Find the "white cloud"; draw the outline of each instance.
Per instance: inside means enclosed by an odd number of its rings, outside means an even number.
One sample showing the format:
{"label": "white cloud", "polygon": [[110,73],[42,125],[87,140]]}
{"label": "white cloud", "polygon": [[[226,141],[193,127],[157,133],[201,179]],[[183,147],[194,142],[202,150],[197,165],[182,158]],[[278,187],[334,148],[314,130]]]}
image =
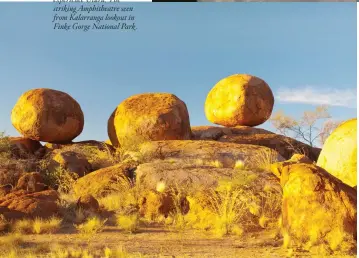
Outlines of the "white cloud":
{"label": "white cloud", "polygon": [[311,104],[318,105],[340,106],[345,107],[356,108],[357,94],[355,89],[320,89],[310,86],[300,88],[284,88],[279,90],[277,94],[276,99],[282,102]]}

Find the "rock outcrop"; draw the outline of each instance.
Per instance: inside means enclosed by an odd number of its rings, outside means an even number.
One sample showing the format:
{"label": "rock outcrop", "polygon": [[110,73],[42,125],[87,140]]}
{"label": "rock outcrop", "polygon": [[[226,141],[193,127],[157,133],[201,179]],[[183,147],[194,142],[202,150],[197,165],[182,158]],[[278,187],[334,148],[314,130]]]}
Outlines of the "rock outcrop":
{"label": "rock outcrop", "polygon": [[140,147],[140,152],[144,161],[149,162],[156,159],[171,159],[190,160],[197,162],[197,164],[202,164],[215,163],[217,167],[233,168],[239,165],[248,168],[263,166],[268,166],[272,163],[285,160],[282,156],[275,151],[267,147],[245,144],[228,143],[212,141],[181,141],[157,141],[144,143]]}
{"label": "rock outcrop", "polygon": [[120,146],[125,149],[131,148],[144,141],[149,140],[177,140],[190,139],[191,135],[189,116],[185,103],[173,94],[163,93],[146,93],[132,96],[123,101],[112,114],[108,121],[108,134],[113,146]]}
{"label": "rock outcrop", "polygon": [[24,173],[19,179],[17,183],[16,188],[18,190],[23,189],[21,190],[25,190],[30,193],[31,192],[39,192],[44,190],[48,190],[49,187],[45,184],[44,178],[42,176],[39,172],[31,172],[29,173]]}
{"label": "rock outcrop", "polygon": [[245,74],[234,74],[219,81],[211,90],[208,94],[205,104],[205,113],[208,120],[213,123],[229,127],[236,126],[256,126],[265,122],[270,116],[272,112],[274,103],[274,97],[270,88],[266,82],[257,77]]}
{"label": "rock outcrop", "polygon": [[52,171],[56,170],[57,168],[61,168],[66,170],[66,171],[71,173],[75,173],[80,177],[81,177],[91,172],[91,165],[88,161],[85,156],[79,153],[72,151],[59,151],[52,159],[49,165],[49,170]]}
{"label": "rock outcrop", "polygon": [[9,137],[9,141],[12,155],[16,158],[26,158],[37,153],[42,146],[40,142],[38,141],[27,138],[21,137]]}
{"label": "rock outcrop", "polygon": [[91,195],[95,197],[95,198],[99,197],[104,196],[115,191],[120,191],[128,187],[130,182],[128,178],[133,178],[133,173],[137,165],[127,163],[129,164],[120,164],[113,166],[100,169],[89,174],[79,179],[74,183],[73,188],[75,195],[79,197],[86,195]]}
{"label": "rock outcrop", "polygon": [[357,186],[357,119],[351,119],[339,125],[330,135],[326,140],[323,147],[322,151],[319,156],[317,165],[323,168],[330,173],[345,183],[351,186]]}
{"label": "rock outcrop", "polygon": [[282,221],[282,228],[284,237],[284,241],[286,245],[300,246],[310,250],[319,246],[323,246],[330,251],[350,252],[356,245],[357,212],[356,209],[356,190],[337,179],[321,168],[313,164],[298,163],[285,166],[281,172],[281,181],[283,188]]}
{"label": "rock outcrop", "polygon": [[0,199],[0,213],[8,220],[25,218],[48,218],[57,214],[59,210],[57,202],[59,199],[58,193],[56,191],[52,190],[41,191],[41,192],[30,193],[24,190],[17,190],[19,191],[12,192],[6,195]]}
{"label": "rock outcrop", "polygon": [[82,132],[84,124],[84,116],[80,106],[73,98],[66,93],[51,89],[41,88],[27,91],[19,98],[12,111],[11,116],[11,120],[14,127],[25,137],[39,141],[59,143],[72,141],[76,137]]}

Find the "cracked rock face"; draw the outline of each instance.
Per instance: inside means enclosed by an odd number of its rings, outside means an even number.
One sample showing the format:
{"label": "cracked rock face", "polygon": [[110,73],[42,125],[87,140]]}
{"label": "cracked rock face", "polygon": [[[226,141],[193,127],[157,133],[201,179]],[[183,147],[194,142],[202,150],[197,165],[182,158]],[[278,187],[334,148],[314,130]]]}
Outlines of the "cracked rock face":
{"label": "cracked rock face", "polygon": [[317,165],[323,168],[331,174],[339,179],[343,182],[353,187],[357,185],[357,119],[352,119],[343,123],[336,128],[327,139],[319,156]]}
{"label": "cracked rock face", "polygon": [[265,122],[270,116],[272,112],[274,103],[274,97],[270,88],[266,82],[257,77],[245,74],[234,74],[219,81],[208,94],[205,104],[205,113],[208,120],[213,123],[229,127],[240,126],[256,126]]}
{"label": "cracked rock face", "polygon": [[70,142],[82,132],[84,124],[84,116],[80,106],[73,98],[66,93],[51,89],[41,88],[27,91],[19,98],[12,111],[11,116],[11,120],[14,127],[24,136],[33,140],[55,143],[61,143]]}

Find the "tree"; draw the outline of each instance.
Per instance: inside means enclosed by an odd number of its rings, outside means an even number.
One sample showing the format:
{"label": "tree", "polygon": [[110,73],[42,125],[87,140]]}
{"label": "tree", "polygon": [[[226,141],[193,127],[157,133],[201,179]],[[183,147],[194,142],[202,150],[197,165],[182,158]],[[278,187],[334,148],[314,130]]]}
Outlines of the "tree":
{"label": "tree", "polygon": [[331,116],[328,111],[328,106],[323,105],[316,107],[315,111],[305,111],[300,119],[298,121],[290,116],[285,115],[283,111],[280,111],[273,115],[270,120],[272,124],[278,132],[286,136],[289,136],[307,143],[312,147],[317,144],[323,145],[326,139],[330,134],[342,121],[333,120]]}

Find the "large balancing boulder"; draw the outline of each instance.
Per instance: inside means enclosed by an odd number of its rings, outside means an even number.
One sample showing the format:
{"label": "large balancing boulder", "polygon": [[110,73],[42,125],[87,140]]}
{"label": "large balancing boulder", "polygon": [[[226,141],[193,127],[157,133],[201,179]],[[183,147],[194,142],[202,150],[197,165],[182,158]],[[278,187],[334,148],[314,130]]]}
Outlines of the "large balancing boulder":
{"label": "large balancing boulder", "polygon": [[113,146],[120,146],[124,148],[136,146],[138,142],[158,140],[183,140],[191,138],[191,131],[189,119],[189,115],[187,109],[186,104],[173,94],[165,93],[146,93],[129,97],[120,104],[112,114],[108,121],[108,134]]}
{"label": "large balancing boulder", "polygon": [[343,123],[336,128],[326,140],[324,144],[323,148],[318,159],[317,165],[323,168],[330,173],[345,183],[353,187],[357,185],[357,119],[352,119]]}
{"label": "large balancing boulder", "polygon": [[63,92],[51,89],[43,88],[33,89],[26,92],[19,98],[12,111],[11,116],[11,120],[14,127],[24,136],[31,139],[46,142],[59,143],[70,142],[82,132],[84,125],[84,116],[80,106],[71,96]]}
{"label": "large balancing boulder", "polygon": [[208,94],[205,104],[205,113],[208,120],[213,123],[229,127],[238,126],[256,126],[265,122],[271,115],[274,103],[274,97],[270,88],[266,82],[257,77],[245,74],[234,74],[219,81],[211,90]]}

